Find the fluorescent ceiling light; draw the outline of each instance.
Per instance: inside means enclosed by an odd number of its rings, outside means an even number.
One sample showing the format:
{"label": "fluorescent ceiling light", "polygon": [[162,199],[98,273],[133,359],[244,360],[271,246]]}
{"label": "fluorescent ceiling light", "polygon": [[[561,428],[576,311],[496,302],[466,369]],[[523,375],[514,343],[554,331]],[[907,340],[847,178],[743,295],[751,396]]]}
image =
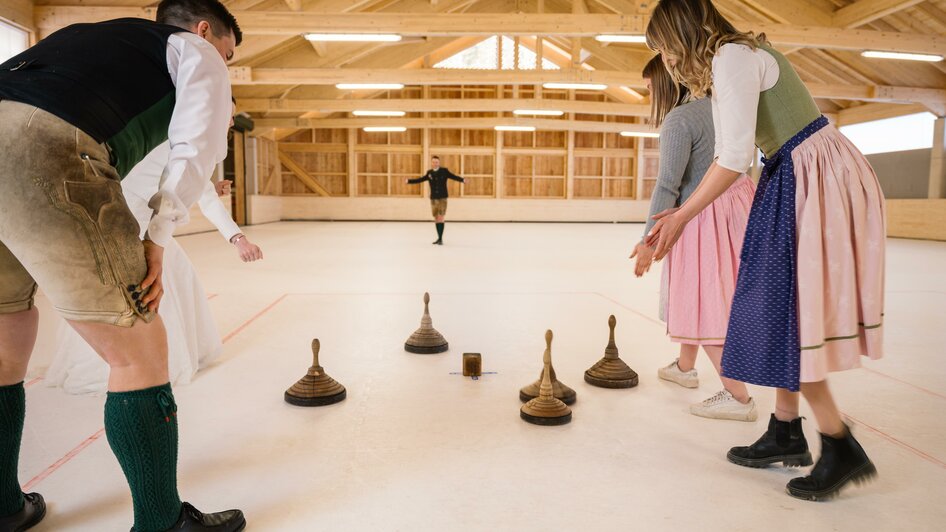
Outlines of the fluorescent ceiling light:
{"label": "fluorescent ceiling light", "polygon": [[399,83],[341,83],[336,84],[336,88],[344,90],[380,90],[389,89],[394,90],[403,89],[404,85]]}
{"label": "fluorescent ceiling light", "polygon": [[619,134],[624,137],[631,137],[654,138],[659,138],[659,133],[653,132],[643,132],[627,131],[623,131]]}
{"label": "fluorescent ceiling light", "polygon": [[633,43],[642,44],[646,43],[646,37],[643,35],[598,35],[594,38],[599,42],[618,43]]}
{"label": "fluorescent ceiling light", "polygon": [[562,116],[564,113],[564,111],[558,110],[549,110],[527,109],[517,109],[513,111],[513,115],[522,115],[545,116]]}
{"label": "fluorescent ceiling light", "polygon": [[355,116],[360,117],[403,117],[406,113],[403,111],[372,110],[355,110],[351,113]]}
{"label": "fluorescent ceiling light", "polygon": [[868,58],[893,59],[934,62],[943,61],[943,56],[939,55],[908,53],[879,51],[869,51],[871,50],[862,52],[861,56]]}
{"label": "fluorescent ceiling light", "polygon": [[401,126],[369,126],[362,129],[366,132],[404,132],[408,128]]}
{"label": "fluorescent ceiling light", "polygon": [[603,90],[607,89],[607,84],[585,83],[572,83],[550,82],[542,84],[545,89],[565,89],[588,90]]}
{"label": "fluorescent ceiling light", "polygon": [[367,34],[317,33],[306,33],[305,38],[310,41],[333,42],[399,42],[402,38],[400,35],[392,34]]}
{"label": "fluorescent ceiling light", "polygon": [[527,132],[531,132],[537,129],[533,126],[525,126],[503,125],[498,125],[493,128],[497,131],[508,131]]}

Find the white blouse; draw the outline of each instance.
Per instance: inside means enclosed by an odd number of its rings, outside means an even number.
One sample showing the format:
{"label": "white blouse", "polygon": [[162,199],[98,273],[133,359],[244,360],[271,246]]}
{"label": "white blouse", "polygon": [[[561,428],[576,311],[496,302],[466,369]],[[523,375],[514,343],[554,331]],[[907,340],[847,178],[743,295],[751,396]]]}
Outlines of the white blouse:
{"label": "white blouse", "polygon": [[170,150],[163,166],[167,170],[153,176],[161,180],[148,202],[155,213],[149,222],[146,238],[162,246],[167,244],[176,226],[187,223],[189,206],[198,201],[205,190],[213,168],[227,156],[227,133],[231,116],[231,93],[227,66],[217,50],[205,40],[190,32],[181,32],[170,36],[167,45],[167,67],[175,88],[176,101],[168,129]]}
{"label": "white blouse", "polygon": [[776,59],[770,54],[760,48],[753,50],[745,45],[729,43],[721,47],[712,61],[713,86],[712,91],[712,102],[715,137],[715,157],[718,165],[735,172],[744,173],[750,168],[756,152],[755,137],[757,116],[760,93],[775,86],[779,78],[779,69]]}
{"label": "white blouse", "polygon": [[[166,179],[168,160],[172,150],[169,141],[158,146],[131,170],[121,183],[123,193],[131,210],[144,231],[153,221],[153,212],[148,206],[149,201],[158,191],[160,182]],[[230,214],[218,198],[213,182],[208,178],[204,179],[197,204],[204,215],[228,241],[234,236],[240,233],[240,229],[232,219]]]}

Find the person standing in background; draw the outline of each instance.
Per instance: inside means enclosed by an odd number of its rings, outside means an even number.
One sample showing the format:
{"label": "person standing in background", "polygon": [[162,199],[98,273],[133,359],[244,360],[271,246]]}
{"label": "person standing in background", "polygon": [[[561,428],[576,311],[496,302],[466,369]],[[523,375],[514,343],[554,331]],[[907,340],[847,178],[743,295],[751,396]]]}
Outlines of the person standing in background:
{"label": "person standing in background", "polygon": [[443,245],[443,237],[448,196],[447,179],[451,179],[464,184],[464,179],[451,173],[448,169],[440,166],[440,158],[436,155],[431,158],[431,169],[421,178],[405,180],[407,184],[418,184],[428,181],[430,188],[430,198],[432,214],[435,220],[435,224],[438,237],[432,244],[437,245]]}

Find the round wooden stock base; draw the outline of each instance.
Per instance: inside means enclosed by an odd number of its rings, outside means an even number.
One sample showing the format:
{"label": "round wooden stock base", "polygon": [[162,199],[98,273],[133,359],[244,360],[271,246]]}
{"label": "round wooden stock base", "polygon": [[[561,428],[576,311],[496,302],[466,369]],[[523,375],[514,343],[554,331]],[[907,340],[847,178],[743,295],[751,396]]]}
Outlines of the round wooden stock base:
{"label": "round wooden stock base", "polygon": [[324,406],[338,403],[344,400],[347,395],[347,390],[343,390],[342,392],[332,395],[326,396],[304,397],[300,397],[292,395],[287,392],[284,395],[284,400],[288,403],[297,406],[307,407]]}
{"label": "round wooden stock base", "polygon": [[420,346],[412,345],[405,343],[404,347],[406,351],[417,354],[435,354],[445,352],[448,350],[448,342],[442,345],[429,347],[425,346]]}
{"label": "round wooden stock base", "polygon": [[525,421],[532,424],[546,426],[554,426],[568,424],[572,419],[572,414],[570,411],[567,415],[556,417],[544,417],[534,416],[521,411],[520,412],[520,417]]}
{"label": "round wooden stock base", "polygon": [[616,389],[637,387],[639,380],[637,376],[630,379],[605,379],[593,376],[586,371],[584,375],[584,380],[591,385],[598,387]]}

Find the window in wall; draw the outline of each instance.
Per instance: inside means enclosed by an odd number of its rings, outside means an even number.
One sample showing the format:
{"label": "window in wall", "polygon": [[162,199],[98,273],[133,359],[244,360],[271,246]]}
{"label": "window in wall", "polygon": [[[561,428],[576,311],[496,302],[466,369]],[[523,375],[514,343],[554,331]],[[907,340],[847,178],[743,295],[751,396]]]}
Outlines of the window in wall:
{"label": "window in wall", "polygon": [[933,131],[935,116],[929,112],[910,115],[840,127],[840,131],[846,136],[865,154],[881,153],[921,149],[928,149],[932,147]]}
{"label": "window in wall", "polygon": [[4,22],[0,21],[0,63],[4,62],[10,58],[24,51],[29,46],[28,33]]}
{"label": "window in wall", "polygon": [[[434,65],[435,68],[456,69],[513,69],[515,65],[515,42],[512,38],[493,36],[482,41]],[[519,60],[519,68],[523,70],[535,70],[537,56],[534,51],[520,44],[518,48]],[[560,69],[557,65],[547,59],[543,59],[543,68],[547,70],[555,70]],[[502,58],[499,53],[499,43],[502,38]]]}

